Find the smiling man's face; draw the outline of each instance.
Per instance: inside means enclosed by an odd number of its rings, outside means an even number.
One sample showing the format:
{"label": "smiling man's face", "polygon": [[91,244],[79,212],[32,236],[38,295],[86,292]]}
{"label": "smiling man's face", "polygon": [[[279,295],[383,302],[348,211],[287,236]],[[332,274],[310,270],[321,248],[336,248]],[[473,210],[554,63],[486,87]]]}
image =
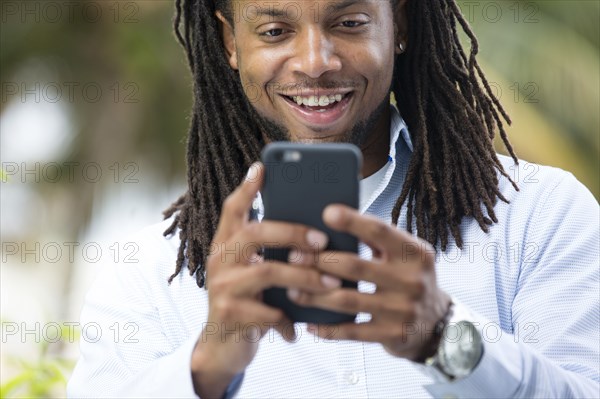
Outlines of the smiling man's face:
{"label": "smiling man's face", "polygon": [[385,0],[267,1],[232,1],[232,7],[234,20],[233,28],[219,15],[223,22],[224,42],[231,67],[238,70],[246,94],[260,115],[279,128],[279,132],[266,132],[268,140],[286,139],[303,142],[324,142],[349,141],[359,145],[364,144],[366,139],[376,134],[389,134],[389,92],[393,74],[396,40],[391,2]]}

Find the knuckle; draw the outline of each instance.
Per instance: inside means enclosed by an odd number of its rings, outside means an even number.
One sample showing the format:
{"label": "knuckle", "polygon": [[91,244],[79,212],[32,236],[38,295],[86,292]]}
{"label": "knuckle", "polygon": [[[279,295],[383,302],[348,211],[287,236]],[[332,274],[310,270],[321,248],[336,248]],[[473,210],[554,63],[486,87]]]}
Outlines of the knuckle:
{"label": "knuckle", "polygon": [[280,323],[286,319],[285,313],[280,309],[273,309],[272,320],[269,321]]}
{"label": "knuckle", "polygon": [[338,224],[343,228],[350,228],[353,222],[353,219],[349,213],[345,210],[342,210],[339,215]]}
{"label": "knuckle", "polygon": [[309,228],[302,226],[296,226],[282,230],[280,236],[281,240],[284,240],[287,245],[293,248],[299,249],[310,248],[311,244],[306,242],[308,241],[306,239]]}
{"label": "knuckle", "polygon": [[322,284],[320,280],[320,275],[319,273],[315,271],[305,270],[298,270],[302,273],[300,278],[302,282],[304,288],[309,288],[320,287]]}
{"label": "knuckle", "polygon": [[433,246],[428,242],[424,240],[421,244],[421,258],[425,267],[427,267],[432,269],[435,263],[435,250]]}
{"label": "knuckle", "polygon": [[255,272],[261,280],[269,281],[273,276],[274,274],[274,270],[269,264],[263,263],[264,264],[259,264],[254,267]]}
{"label": "knuckle", "polygon": [[394,325],[389,327],[388,329],[389,337],[390,341],[394,341],[403,338],[405,332],[405,328],[399,323],[394,323]]}
{"label": "knuckle", "polygon": [[348,292],[341,292],[339,295],[338,300],[340,304],[343,308],[348,309],[354,311],[358,309],[359,303],[358,299],[355,296]]}
{"label": "knuckle", "polygon": [[385,224],[378,221],[371,223],[370,230],[370,236],[376,239],[381,238],[385,236],[389,233],[390,229],[388,225]]}
{"label": "knuckle", "polygon": [[356,329],[352,328],[349,328],[345,330],[345,333],[346,339],[351,340],[358,340],[359,337],[358,332]]}
{"label": "knuckle", "polygon": [[429,251],[424,252],[423,256],[424,264],[427,268],[428,269],[433,269],[434,267],[435,261],[435,257],[433,254],[433,250]]}
{"label": "knuckle", "polygon": [[223,213],[229,213],[234,212],[237,207],[236,204],[235,192],[226,197],[226,198],[223,203],[222,209],[223,208]]}
{"label": "knuckle", "polygon": [[282,309],[275,309],[274,314],[273,316],[275,320],[279,321],[287,319],[286,318],[286,316]]}
{"label": "knuckle", "polygon": [[220,300],[216,301],[213,308],[217,315],[221,319],[225,319],[225,320],[233,318],[236,310],[235,306],[232,301],[226,300]]}
{"label": "knuckle", "polygon": [[208,285],[209,289],[213,292],[217,292],[222,293],[226,292],[229,284],[227,280],[217,275],[213,277],[208,279]]}
{"label": "knuckle", "polygon": [[214,272],[217,255],[217,253],[213,253],[209,255],[206,260],[206,270],[209,275]]}
{"label": "knuckle", "polygon": [[352,276],[359,277],[363,276],[364,272],[363,265],[359,260],[351,260],[353,261],[348,261],[344,266]]}
{"label": "knuckle", "polygon": [[427,286],[424,280],[424,278],[420,278],[415,280],[412,284],[413,298],[418,299],[423,297],[426,292]]}
{"label": "knuckle", "polygon": [[414,305],[412,306],[407,306],[403,311],[405,320],[409,322],[414,322],[417,318],[417,312]]}
{"label": "knuckle", "polygon": [[260,234],[262,229],[261,224],[255,221],[252,221],[245,226],[244,229],[246,233],[249,237],[257,238]]}
{"label": "knuckle", "polygon": [[396,301],[387,300],[385,301],[379,302],[373,306],[377,312],[378,311],[379,311],[383,313],[395,313],[399,311]]}
{"label": "knuckle", "polygon": [[313,297],[308,294],[301,291],[300,291],[299,295],[295,300],[295,302],[301,305],[309,305],[312,303],[311,298]]}

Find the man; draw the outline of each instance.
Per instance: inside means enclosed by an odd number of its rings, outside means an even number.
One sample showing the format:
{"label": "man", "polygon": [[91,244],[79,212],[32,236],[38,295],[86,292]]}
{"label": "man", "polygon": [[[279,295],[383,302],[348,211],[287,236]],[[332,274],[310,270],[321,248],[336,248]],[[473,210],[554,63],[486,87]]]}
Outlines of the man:
{"label": "man", "polygon": [[[69,386],[70,396],[243,397],[534,397],[595,397],[599,396],[598,205],[590,193],[566,172],[540,166],[534,184],[515,185],[504,170],[518,161],[507,140],[502,120],[510,121],[492,93],[476,60],[478,44],[454,0],[377,0],[285,1],[177,0],[176,32],[188,55],[195,83],[195,102],[188,144],[188,191],[166,213],[168,221],[143,232],[136,238],[140,248],[140,264],[107,266],[88,296],[81,320],[100,324],[103,336],[82,338],[82,355]],[[263,218],[259,192],[265,174],[257,161],[264,143],[277,140],[305,142],[353,142],[361,148],[364,159],[360,212],[340,206],[329,206],[322,217],[330,227],[356,235],[363,243],[359,255],[318,251],[328,240],[324,234],[301,225],[249,220],[249,210]],[[327,327],[298,324],[293,328],[281,310],[264,305],[259,294],[270,286],[286,287],[289,297],[298,304],[351,313],[360,312],[357,322]],[[256,249],[269,244],[301,248],[289,265],[262,261]],[[491,142],[497,128],[513,158],[496,156]],[[471,39],[471,53],[466,55],[458,40],[457,23]],[[340,288],[341,277],[360,282],[358,291]],[[110,333],[131,326],[130,339]],[[392,91],[398,108],[389,105]]]}

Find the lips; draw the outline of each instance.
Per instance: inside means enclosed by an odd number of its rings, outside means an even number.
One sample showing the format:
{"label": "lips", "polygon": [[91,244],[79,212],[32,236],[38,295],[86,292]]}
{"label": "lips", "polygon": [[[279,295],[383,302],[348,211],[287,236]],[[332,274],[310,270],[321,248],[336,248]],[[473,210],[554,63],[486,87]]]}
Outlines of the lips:
{"label": "lips", "polygon": [[290,97],[281,95],[285,102],[291,109],[292,113],[298,117],[304,124],[322,127],[333,124],[344,116],[348,108],[350,101],[353,96],[353,92],[345,94],[340,101],[337,101],[332,104],[321,106],[316,106],[300,105]]}

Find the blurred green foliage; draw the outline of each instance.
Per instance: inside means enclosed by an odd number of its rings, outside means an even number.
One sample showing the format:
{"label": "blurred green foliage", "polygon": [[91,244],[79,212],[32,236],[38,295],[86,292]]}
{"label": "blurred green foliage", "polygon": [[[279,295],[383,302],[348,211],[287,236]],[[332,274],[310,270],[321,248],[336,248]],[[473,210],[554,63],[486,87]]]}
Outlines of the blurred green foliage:
{"label": "blurred green foliage", "polygon": [[[134,93],[137,103],[111,102],[112,96],[105,96],[100,104],[81,101],[73,102],[72,118],[77,130],[77,138],[68,157],[69,161],[109,158],[114,161],[151,157],[156,166],[157,182],[184,178],[184,144],[192,95],[190,77],[184,57],[172,34],[173,1],[169,0],[143,1],[82,1],[70,19],[65,14],[56,22],[42,20],[37,24],[32,17],[8,16],[2,26],[0,64],[3,81],[15,80],[23,67],[34,61],[46,65],[52,76],[32,76],[28,78],[68,82],[99,82],[104,89],[118,83],[123,96]],[[598,154],[600,150],[599,128],[599,84],[600,2],[580,0],[531,1],[491,0],[475,1],[459,0],[462,9],[480,39],[482,60],[502,94],[502,102],[522,118],[515,118],[515,125],[509,132],[520,156],[529,160],[570,169],[598,196],[600,192],[597,171]],[[101,17],[92,24],[83,11],[85,2],[102,8]],[[75,221],[86,220],[86,212],[83,208]],[[560,143],[560,151],[553,151],[554,143]],[[107,122],[104,115],[108,115],[113,119]],[[0,111],[8,104],[2,101]],[[124,89],[127,82],[135,85]],[[515,96],[514,91],[520,91],[522,96]],[[547,122],[540,125],[537,118]]]}
{"label": "blurred green foliage", "polygon": [[466,16],[479,38],[481,46],[480,55],[484,68],[513,119],[513,127],[509,129],[509,135],[520,157],[528,161],[560,167],[574,173],[598,198],[600,194],[600,182],[598,178],[598,158],[600,151],[600,45],[600,2],[580,0],[524,1],[463,1],[459,1]]}
{"label": "blurred green foliage", "polygon": [[65,387],[75,361],[62,357],[60,348],[67,344],[72,345],[80,339],[80,331],[71,327],[62,325],[60,333],[60,340],[51,343],[44,340],[37,344],[38,353],[35,360],[27,360],[17,357],[8,357],[7,362],[17,371],[14,376],[0,385],[0,398],[38,398],[65,397]]}

